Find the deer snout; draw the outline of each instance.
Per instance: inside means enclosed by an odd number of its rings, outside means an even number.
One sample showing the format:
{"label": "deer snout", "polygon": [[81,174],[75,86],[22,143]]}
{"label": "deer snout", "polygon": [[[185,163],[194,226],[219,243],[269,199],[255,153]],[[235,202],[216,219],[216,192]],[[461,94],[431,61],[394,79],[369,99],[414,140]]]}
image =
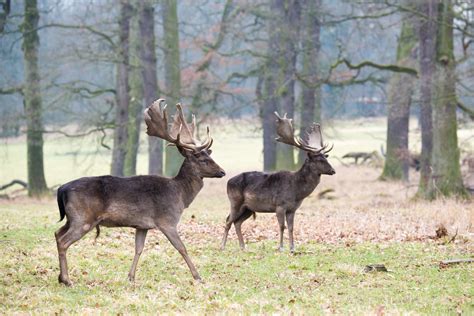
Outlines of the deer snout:
{"label": "deer snout", "polygon": [[222,169],[221,169],[216,173],[216,177],[221,178],[225,176],[226,174],[224,170]]}
{"label": "deer snout", "polygon": [[336,171],[333,169],[331,169],[329,174],[332,175],[336,174]]}

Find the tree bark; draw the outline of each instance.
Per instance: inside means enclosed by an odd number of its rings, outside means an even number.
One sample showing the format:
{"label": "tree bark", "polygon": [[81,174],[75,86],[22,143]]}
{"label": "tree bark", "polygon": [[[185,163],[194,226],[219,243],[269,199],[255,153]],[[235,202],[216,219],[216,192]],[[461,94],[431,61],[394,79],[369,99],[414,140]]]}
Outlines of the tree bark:
{"label": "tree bark", "polygon": [[276,170],[277,165],[277,153],[275,117],[274,112],[280,110],[278,101],[277,80],[279,76],[279,65],[278,61],[280,48],[279,28],[282,22],[281,11],[276,5],[283,5],[273,0],[271,7],[272,17],[267,20],[268,43],[267,50],[267,57],[263,69],[263,78],[261,83],[263,92],[262,96],[260,97],[262,106],[261,112],[261,116],[263,132],[263,143],[264,165],[263,167],[265,171],[272,171]]}
{"label": "tree bark", "polygon": [[[394,73],[391,78],[389,87],[387,127],[386,156],[384,167],[381,177],[383,179],[403,180],[408,181],[410,153],[408,147],[409,120],[410,114],[410,108],[415,81],[415,77],[407,74],[399,73]],[[415,48],[417,43],[414,21],[413,17],[405,16],[402,23],[401,32],[397,48],[397,65],[403,66],[412,67],[416,64]]]}
{"label": "tree bark", "polygon": [[[264,72],[263,78],[259,79],[263,92],[259,98],[260,88],[257,88],[257,96],[262,106],[261,109],[261,116],[263,132],[263,149],[264,163],[263,167],[265,171],[274,171],[276,168],[276,125],[274,112],[277,111],[277,103],[275,93],[276,85],[271,74],[276,70],[266,66]],[[271,49],[269,45],[269,54]]]}
{"label": "tree bark", "polygon": [[[177,1],[175,0],[162,0],[162,15],[164,40],[163,38],[164,50],[165,80],[164,90],[168,103],[173,105],[179,102],[181,89],[180,66],[179,34],[178,27]],[[168,176],[174,176],[178,171],[182,163],[183,159],[175,147],[167,146],[165,152],[165,168],[164,173]]]}
{"label": "tree bark", "polygon": [[25,0],[25,7],[24,21],[22,26],[23,34],[23,45],[22,45],[24,61],[25,81],[24,90],[24,102],[27,126],[27,161],[28,183],[28,195],[34,197],[38,197],[46,194],[48,190],[44,174],[43,151],[43,133],[42,110],[42,100],[40,84],[40,76],[38,66],[38,58],[39,38],[37,30],[39,18],[39,14],[36,0]]}
{"label": "tree bark", "polygon": [[133,15],[131,20],[130,37],[130,74],[129,78],[130,86],[130,99],[128,125],[127,129],[128,133],[124,167],[124,176],[132,176],[136,175],[137,158],[139,146],[140,132],[140,128],[142,119],[143,103],[143,81],[141,77],[142,65],[140,58],[140,51],[141,43],[139,27],[139,18],[138,14],[139,10],[139,2],[134,0],[133,5]]}
{"label": "tree bark", "polygon": [[[294,92],[295,82],[297,48],[299,29],[299,21],[301,14],[301,9],[299,1],[295,0],[274,0],[271,5],[271,9],[275,16],[272,20],[278,21],[276,26],[269,31],[276,32],[279,39],[277,49],[278,53],[275,60],[279,68],[279,74],[277,78],[277,95],[280,103],[279,110],[284,113],[287,113],[289,117],[294,118],[295,108],[295,90]],[[295,169],[294,147],[284,144],[277,143],[277,157],[276,168],[279,169],[291,170]]]}
{"label": "tree bark", "polygon": [[426,198],[429,198],[428,185],[431,175],[431,161],[433,141],[432,120],[432,81],[433,77],[436,52],[436,43],[437,25],[436,21],[438,14],[438,0],[429,0],[420,2],[418,10],[424,17],[419,18],[418,25],[418,31],[420,51],[419,67],[420,69],[420,114],[421,136],[420,178],[417,195]]}
{"label": "tree bark", "polygon": [[117,65],[116,94],[116,104],[115,125],[112,157],[111,174],[115,176],[124,176],[124,171],[125,159],[128,134],[127,129],[128,123],[129,101],[130,103],[129,90],[129,49],[130,21],[132,14],[132,8],[128,0],[120,0],[119,30],[118,61]]}
{"label": "tree bark", "polygon": [[[306,131],[313,122],[321,123],[321,86],[319,81],[318,64],[320,57],[320,49],[321,45],[320,41],[321,25],[320,19],[318,14],[321,8],[321,0],[306,0],[302,2],[302,16],[303,26],[301,31],[302,53],[302,67],[301,74],[306,81],[302,83],[301,104],[301,113],[300,136],[304,137]],[[298,166],[302,166],[307,156],[305,151],[299,150]]]}
{"label": "tree bark", "polygon": [[[154,12],[154,8],[150,0],[139,0],[139,22],[141,47],[140,52],[142,67],[143,89],[146,107],[150,105],[159,97],[159,89],[157,79],[157,64],[155,48]],[[159,175],[163,174],[163,141],[156,137],[148,137],[149,148],[148,171],[149,175]]]}
{"label": "tree bark", "polygon": [[456,104],[455,77],[455,63],[453,49],[453,10],[451,0],[441,0],[439,5],[437,35],[434,84],[433,91],[433,131],[433,143],[432,164],[433,168],[429,185],[429,198],[435,198],[440,196],[461,195],[465,195],[466,192],[463,186],[459,161],[460,155],[457,136]]}

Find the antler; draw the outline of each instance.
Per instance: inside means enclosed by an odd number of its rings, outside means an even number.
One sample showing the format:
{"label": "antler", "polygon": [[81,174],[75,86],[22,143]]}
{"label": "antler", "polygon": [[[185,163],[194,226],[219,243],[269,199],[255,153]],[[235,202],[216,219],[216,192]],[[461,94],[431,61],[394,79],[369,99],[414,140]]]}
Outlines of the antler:
{"label": "antler", "polygon": [[147,127],[147,135],[154,136],[161,138],[178,147],[198,152],[211,147],[213,141],[210,135],[210,130],[207,126],[207,138],[205,142],[201,144],[199,140],[195,136],[195,117],[193,114],[191,123],[187,123],[184,116],[181,104],[177,103],[177,111],[173,118],[173,121],[170,128],[168,128],[168,120],[166,110],[166,104],[162,106],[164,99],[158,99],[144,111],[144,117]]}
{"label": "antler", "polygon": [[308,151],[315,153],[326,153],[333,149],[332,145],[328,150],[326,145],[324,145],[322,137],[321,128],[319,124],[313,123],[306,132],[305,139],[301,139],[301,138],[294,135],[295,133],[291,118],[287,118],[287,114],[286,112],[282,118],[277,112],[274,112],[277,118],[277,133],[279,137],[276,138],[277,141],[297,147],[303,150]]}

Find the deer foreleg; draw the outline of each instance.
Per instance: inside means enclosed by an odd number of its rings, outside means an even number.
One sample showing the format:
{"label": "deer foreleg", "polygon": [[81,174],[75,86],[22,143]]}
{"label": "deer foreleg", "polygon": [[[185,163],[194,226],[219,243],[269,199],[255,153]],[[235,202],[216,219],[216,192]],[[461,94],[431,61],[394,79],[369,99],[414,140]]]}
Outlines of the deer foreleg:
{"label": "deer foreleg", "polygon": [[131,268],[128,277],[131,282],[134,282],[135,278],[135,274],[139,258],[144,248],[145,241],[147,233],[147,229],[136,229],[135,240],[135,254]]}
{"label": "deer foreleg", "polygon": [[160,227],[160,229],[165,235],[171,243],[178,251],[182,256],[187,264],[191,272],[194,279],[199,281],[202,279],[201,278],[190,258],[183,243],[180,238],[178,234],[177,229],[176,227]]}
{"label": "deer foreleg", "polygon": [[286,215],[287,227],[288,225],[289,240],[290,252],[294,252],[294,245],[293,226],[294,222],[295,212],[287,212]]}
{"label": "deer foreleg", "polygon": [[279,250],[282,251],[283,251],[284,248],[283,245],[284,232],[285,226],[284,221],[285,223],[285,210],[282,208],[278,207],[276,210],[276,214],[279,225],[280,231],[280,243]]}

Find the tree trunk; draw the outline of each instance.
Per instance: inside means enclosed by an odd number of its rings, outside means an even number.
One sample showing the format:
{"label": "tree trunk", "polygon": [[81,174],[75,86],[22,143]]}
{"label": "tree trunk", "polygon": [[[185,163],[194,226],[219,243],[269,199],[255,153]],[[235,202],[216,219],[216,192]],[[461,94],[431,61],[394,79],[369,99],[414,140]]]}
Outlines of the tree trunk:
{"label": "tree trunk", "polygon": [[436,21],[438,14],[438,0],[428,0],[420,2],[419,11],[424,17],[419,18],[419,35],[420,57],[419,63],[420,73],[420,114],[421,136],[420,180],[418,190],[418,195],[425,198],[429,198],[428,185],[431,174],[431,161],[433,141],[432,120],[432,84],[436,52],[436,43],[437,25]]}
{"label": "tree trunk", "polygon": [[[300,133],[301,137],[305,137],[305,133],[308,127],[314,122],[321,123],[321,86],[318,79],[318,64],[321,44],[320,42],[321,22],[318,14],[321,8],[321,0],[306,0],[302,2],[302,15],[303,27],[301,32],[302,52],[303,53],[301,74],[303,77],[301,99],[301,116]],[[305,151],[299,150],[298,165],[301,166],[304,162],[307,156]]]}
{"label": "tree trunk", "polygon": [[[179,31],[178,27],[177,0],[162,0],[162,8],[163,30],[165,77],[165,85],[164,89],[168,104],[172,104],[172,109],[174,109],[174,105],[179,102],[181,86],[180,71]],[[182,163],[183,158],[174,146],[167,146],[165,152],[165,166],[164,171],[165,175],[170,176],[176,175]]]}
{"label": "tree trunk", "polygon": [[39,37],[37,31],[39,18],[39,14],[36,0],[26,0],[24,20],[22,27],[23,33],[23,48],[25,77],[24,94],[24,102],[27,125],[27,161],[28,183],[28,192],[29,196],[38,197],[47,193],[48,188],[45,180],[43,158],[43,134],[42,111],[42,100],[40,86],[40,76],[38,66],[38,59]]}
{"label": "tree trunk", "polygon": [[271,5],[272,17],[268,19],[267,25],[268,29],[268,35],[267,58],[264,66],[262,84],[263,94],[261,98],[262,109],[261,110],[261,116],[263,132],[264,171],[272,171],[276,170],[277,164],[277,145],[275,140],[276,136],[276,125],[274,112],[279,111],[278,92],[277,82],[280,74],[280,66],[278,61],[281,48],[280,37],[280,29],[282,21],[282,8],[283,4],[278,0],[273,0]]}
{"label": "tree trunk", "polygon": [[[157,65],[155,46],[154,13],[154,8],[150,0],[139,0],[139,20],[141,48],[140,52],[142,67],[143,89],[146,107],[150,105],[158,98],[159,90],[156,73]],[[149,160],[148,173],[151,175],[159,175],[163,174],[163,141],[156,137],[148,137],[149,149]]]}
{"label": "tree trunk", "polygon": [[124,171],[125,159],[128,134],[127,130],[129,105],[130,100],[129,93],[129,44],[130,22],[132,14],[132,8],[128,0],[120,0],[120,7],[119,30],[118,60],[117,67],[116,92],[116,108],[114,137],[111,170],[111,174],[115,176],[124,176]]}
{"label": "tree trunk", "polygon": [[140,133],[140,128],[142,119],[143,103],[143,82],[141,77],[142,65],[140,59],[140,52],[141,42],[139,28],[139,23],[138,8],[139,4],[137,0],[134,0],[133,15],[131,22],[130,41],[130,103],[129,108],[128,133],[125,158],[124,173],[125,176],[132,176],[136,175],[137,157],[139,145]]}
{"label": "tree trunk", "polygon": [[[263,167],[265,171],[274,171],[276,168],[276,126],[274,113],[277,109],[277,103],[275,93],[276,86],[271,73],[275,70],[270,68],[266,67],[262,79],[259,78],[260,85],[257,85],[257,97],[261,105],[261,116],[263,132],[263,151],[264,163]],[[263,94],[259,93],[263,89]]]}
{"label": "tree trunk", "polygon": [[439,5],[437,36],[434,83],[433,92],[433,127],[433,145],[432,164],[433,168],[428,190],[431,198],[440,196],[461,195],[465,195],[466,192],[463,186],[459,161],[460,155],[457,136],[456,104],[455,77],[455,63],[453,49],[453,10],[451,0],[442,0]]}
{"label": "tree trunk", "polygon": [[[410,153],[408,147],[408,140],[410,108],[415,81],[415,77],[407,74],[395,73],[391,78],[389,87],[387,128],[386,157],[383,171],[381,177],[383,179],[403,180],[408,181]],[[412,17],[405,16],[402,24],[400,37],[398,42],[397,51],[397,64],[401,66],[413,67],[416,62],[415,48],[417,44],[414,21]]]}
{"label": "tree trunk", "polygon": [[[280,102],[280,109],[282,113],[287,113],[289,117],[294,118],[295,108],[295,93],[294,89],[295,85],[296,61],[297,53],[297,45],[299,30],[299,22],[301,11],[299,1],[291,0],[274,0],[272,4],[272,11],[275,15],[274,20],[280,23],[270,31],[276,32],[279,38],[278,53],[275,60],[278,64],[279,70],[277,85],[277,95]],[[294,147],[279,143],[277,145],[277,157],[276,168],[279,169],[291,170],[295,169]]]}

